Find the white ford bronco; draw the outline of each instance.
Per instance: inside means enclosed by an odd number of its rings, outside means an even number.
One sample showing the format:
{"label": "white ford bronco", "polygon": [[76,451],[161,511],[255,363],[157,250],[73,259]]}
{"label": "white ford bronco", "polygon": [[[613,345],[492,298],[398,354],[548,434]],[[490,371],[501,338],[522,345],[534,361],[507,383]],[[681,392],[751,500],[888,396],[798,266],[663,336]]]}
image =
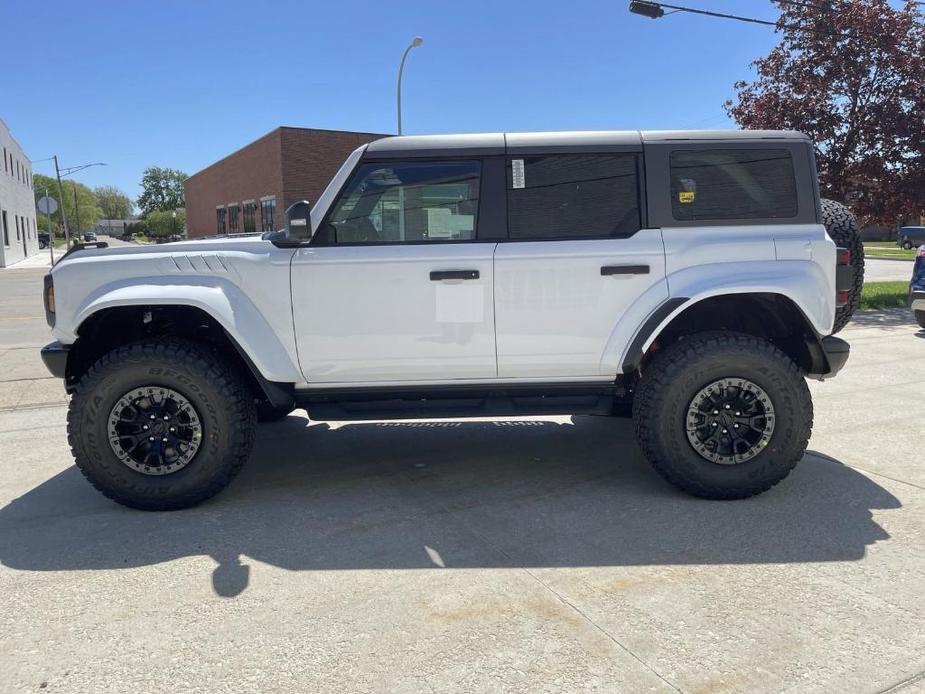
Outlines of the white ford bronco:
{"label": "white ford bronco", "polygon": [[691,493],[713,499],[743,498],[765,491],[785,477],[805,452],[814,414],[805,378],[833,377],[848,359],[848,343],[834,336],[856,307],[864,270],[856,225],[847,209],[819,197],[812,143],[795,132],[639,132],[635,131],[391,137],[353,151],[313,208],[303,201],[288,208],[286,228],[269,234],[121,248],[79,245],[54,267],[45,280],[45,309],[56,341],[41,350],[45,363],[69,391],[68,438],[79,470],[105,495],[132,508],[164,510],[191,506],[217,493],[231,481],[251,452],[257,423],[303,407],[312,419],[341,420],[556,414],[632,415],[640,448],[666,480]]}

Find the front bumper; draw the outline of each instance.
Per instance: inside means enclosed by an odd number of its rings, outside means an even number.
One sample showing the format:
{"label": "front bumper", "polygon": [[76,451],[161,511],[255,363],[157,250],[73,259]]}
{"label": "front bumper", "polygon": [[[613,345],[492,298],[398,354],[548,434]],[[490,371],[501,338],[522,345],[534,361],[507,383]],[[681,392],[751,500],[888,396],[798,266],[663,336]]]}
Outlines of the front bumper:
{"label": "front bumper", "polygon": [[925,291],[921,290],[914,290],[910,292],[910,307],[915,311],[925,311]]}
{"label": "front bumper", "polygon": [[63,379],[66,377],[66,372],[67,362],[70,346],[56,341],[47,345],[41,349],[41,357],[46,367],[53,376]]}

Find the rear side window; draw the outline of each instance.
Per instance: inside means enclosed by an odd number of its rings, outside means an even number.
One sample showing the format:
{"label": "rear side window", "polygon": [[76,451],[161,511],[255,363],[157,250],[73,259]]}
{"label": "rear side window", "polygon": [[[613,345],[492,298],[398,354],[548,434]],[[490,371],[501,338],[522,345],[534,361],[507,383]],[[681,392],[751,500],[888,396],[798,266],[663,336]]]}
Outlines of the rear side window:
{"label": "rear side window", "polygon": [[508,165],[508,197],[509,235],[511,239],[564,239],[598,237],[629,236],[640,229],[640,216],[637,162],[635,154],[595,155],[553,155],[513,158]]}
{"label": "rear side window", "polygon": [[796,217],[798,212],[797,195],[793,163],[790,152],[783,149],[712,149],[708,150],[677,150],[670,154],[671,201],[673,216],[678,221],[745,219],[771,219]]}

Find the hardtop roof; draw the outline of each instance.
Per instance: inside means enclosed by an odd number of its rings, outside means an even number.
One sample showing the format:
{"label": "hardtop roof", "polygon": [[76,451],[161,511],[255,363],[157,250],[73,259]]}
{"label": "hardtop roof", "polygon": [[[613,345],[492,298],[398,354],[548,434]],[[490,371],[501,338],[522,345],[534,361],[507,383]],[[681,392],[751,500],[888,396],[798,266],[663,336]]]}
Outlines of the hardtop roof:
{"label": "hardtop roof", "polygon": [[631,130],[627,131],[582,131],[460,134],[396,136],[383,138],[370,143],[366,151],[368,156],[414,155],[419,156],[446,154],[472,155],[529,153],[533,151],[579,150],[640,151],[645,143],[684,141],[710,142],[775,140],[808,142],[809,138],[800,132],[779,130],[680,130],[646,131]]}

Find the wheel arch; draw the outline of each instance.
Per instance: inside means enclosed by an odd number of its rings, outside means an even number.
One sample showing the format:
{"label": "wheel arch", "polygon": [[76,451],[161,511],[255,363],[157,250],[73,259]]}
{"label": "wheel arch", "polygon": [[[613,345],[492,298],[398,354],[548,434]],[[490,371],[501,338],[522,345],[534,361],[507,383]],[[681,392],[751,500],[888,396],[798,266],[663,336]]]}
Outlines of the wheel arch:
{"label": "wheel arch", "polygon": [[182,303],[155,303],[138,301],[123,303],[108,302],[91,312],[85,312],[76,330],[76,339],[69,349],[64,386],[71,390],[94,362],[112,349],[137,341],[162,337],[182,338],[206,344],[238,367],[250,386],[255,398],[266,401],[275,406],[290,406],[293,401],[294,380],[276,380],[262,370],[238,336],[231,332],[221,318],[193,301]]}
{"label": "wheel arch", "polygon": [[663,349],[690,335],[715,330],[731,331],[755,336],[772,342],[793,360],[806,374],[822,374],[828,372],[828,364],[820,340],[820,336],[809,319],[793,298],[785,294],[776,292],[735,291],[694,298],[674,297],[660,306],[640,329],[627,351],[622,364],[622,374],[631,374],[645,368],[646,363],[658,350]]}

